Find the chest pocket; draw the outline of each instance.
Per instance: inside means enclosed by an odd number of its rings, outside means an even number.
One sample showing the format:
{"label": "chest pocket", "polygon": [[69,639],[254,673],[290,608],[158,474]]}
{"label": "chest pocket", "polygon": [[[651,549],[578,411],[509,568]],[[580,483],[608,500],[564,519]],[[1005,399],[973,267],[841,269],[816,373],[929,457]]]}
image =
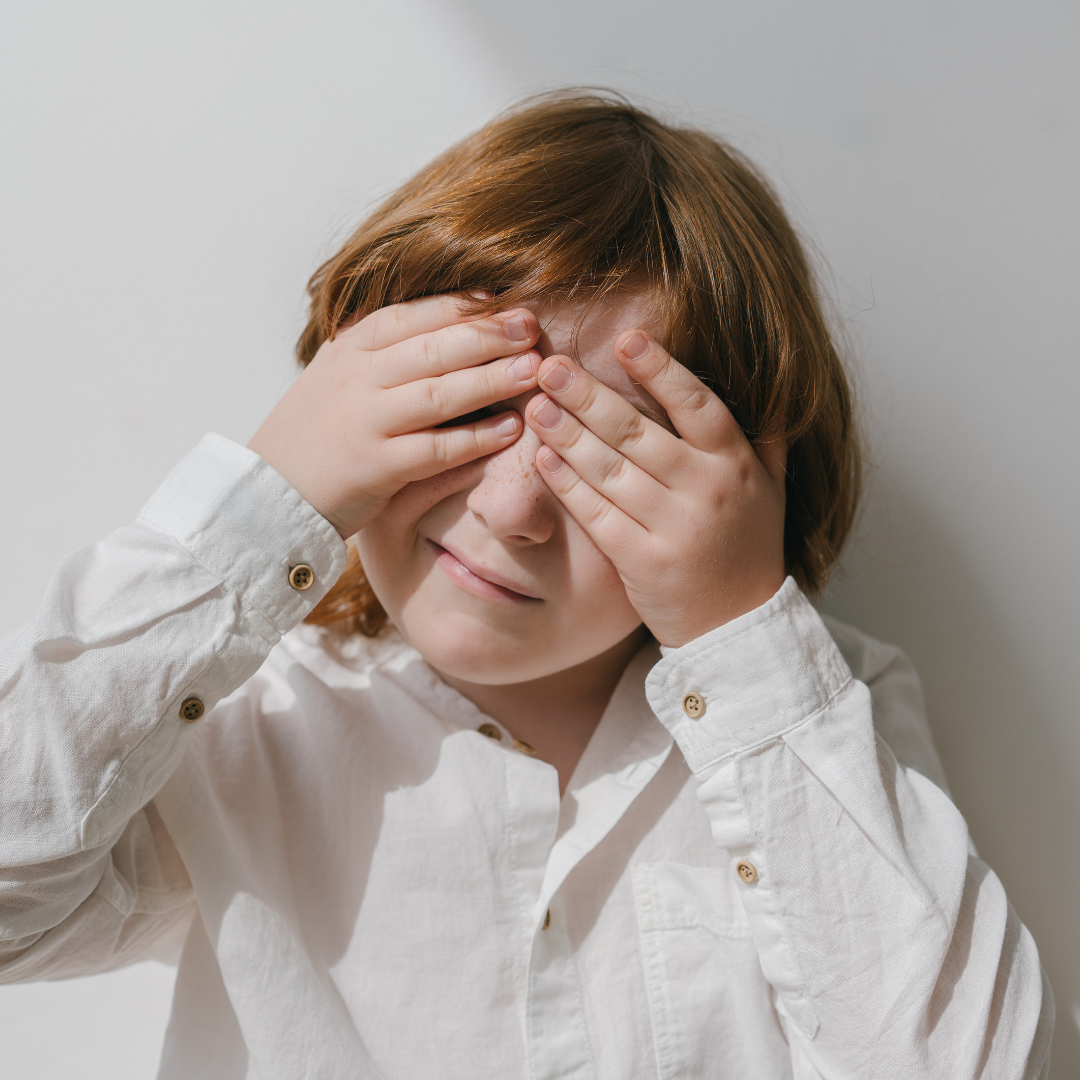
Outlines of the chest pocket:
{"label": "chest pocket", "polygon": [[765,1076],[779,1080],[791,1076],[790,1056],[772,1002],[771,989],[762,974],[753,937],[730,869],[690,867],[672,862],[635,865],[632,880],[660,1080],[758,1080]]}

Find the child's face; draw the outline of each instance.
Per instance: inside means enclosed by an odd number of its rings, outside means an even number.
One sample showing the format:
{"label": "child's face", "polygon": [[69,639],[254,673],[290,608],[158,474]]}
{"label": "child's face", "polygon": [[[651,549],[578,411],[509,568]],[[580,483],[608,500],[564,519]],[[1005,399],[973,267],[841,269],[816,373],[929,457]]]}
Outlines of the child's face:
{"label": "child's face", "polygon": [[[508,684],[534,679],[573,667],[606,651],[635,631],[640,622],[614,567],[548,489],[533,463],[540,441],[528,427],[517,442],[499,453],[401,489],[381,515],[358,535],[359,550],[368,579],[394,623],[435,668],[460,679],[487,684]],[[657,403],[630,379],[614,357],[613,342],[621,331],[641,326],[647,329],[645,302],[628,296],[595,307],[579,331],[576,357],[586,369],[654,419],[669,426]],[[543,356],[571,353],[571,333],[580,308],[566,306],[535,311],[545,331],[536,347]],[[522,410],[535,390],[494,407]]]}

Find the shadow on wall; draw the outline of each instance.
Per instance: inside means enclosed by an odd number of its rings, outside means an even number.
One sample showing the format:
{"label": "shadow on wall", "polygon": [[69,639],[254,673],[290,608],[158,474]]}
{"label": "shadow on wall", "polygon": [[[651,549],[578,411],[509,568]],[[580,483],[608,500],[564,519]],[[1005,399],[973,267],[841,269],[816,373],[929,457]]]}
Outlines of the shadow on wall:
{"label": "shadow on wall", "polygon": [[1077,722],[1072,701],[1054,701],[1013,630],[1009,612],[995,609],[992,589],[983,586],[971,563],[930,505],[915,491],[903,488],[872,493],[848,561],[849,571],[833,585],[821,604],[822,610],[904,648],[915,662],[923,682],[932,730],[957,803],[966,818],[981,855],[1002,879],[1012,903],[1035,938],[1056,996],[1057,1016],[1050,1080],[1069,1080],[1080,1075],[1080,940],[1076,925],[1080,886],[1080,785],[1068,769],[1072,755],[1061,734]]}

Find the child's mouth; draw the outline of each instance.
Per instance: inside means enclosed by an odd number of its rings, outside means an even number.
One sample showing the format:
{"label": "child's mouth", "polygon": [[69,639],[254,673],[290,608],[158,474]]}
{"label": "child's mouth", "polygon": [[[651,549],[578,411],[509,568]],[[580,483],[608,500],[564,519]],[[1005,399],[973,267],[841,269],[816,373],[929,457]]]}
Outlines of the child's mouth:
{"label": "child's mouth", "polygon": [[493,600],[510,600],[516,602],[538,602],[541,598],[523,590],[523,586],[510,584],[503,576],[468,563],[458,554],[429,539],[427,541],[438,566],[457,585],[474,595]]}

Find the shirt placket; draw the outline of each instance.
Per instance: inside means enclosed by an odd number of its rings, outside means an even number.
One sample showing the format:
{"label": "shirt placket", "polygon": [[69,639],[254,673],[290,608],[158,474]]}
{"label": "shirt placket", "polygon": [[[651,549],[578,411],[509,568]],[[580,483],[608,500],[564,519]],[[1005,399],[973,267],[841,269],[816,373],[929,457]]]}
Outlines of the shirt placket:
{"label": "shirt placket", "polygon": [[552,912],[537,913],[549,859],[557,835],[560,807],[557,772],[551,767],[512,750],[506,760],[509,856],[521,910],[524,990],[521,1021],[530,1078],[594,1078],[580,998],[565,921],[558,904],[553,901]]}
{"label": "shirt placket", "polygon": [[658,658],[654,647],[646,647],[630,662],[569,784],[566,800],[560,798],[557,770],[535,758],[534,751],[495,721],[477,713],[466,720],[480,734],[501,745],[506,790],[506,879],[518,907],[520,932],[515,957],[521,989],[519,1018],[530,1080],[595,1080],[596,1070],[585,1017],[585,1008],[568,916],[560,889],[569,874],[606,836],[663,763],[672,747],[672,738],[656,719],[642,693],[644,678]]}
{"label": "shirt placket", "polygon": [[539,910],[558,829],[561,804],[556,770],[513,750],[507,752],[510,856],[519,899],[523,931],[524,994],[522,1024],[530,1080],[594,1080],[594,1073],[566,919],[558,896],[551,897],[549,906]]}
{"label": "shirt placket", "polygon": [[[560,890],[568,875],[608,834],[665,761],[673,742],[652,714],[637,688],[654,657],[645,651],[631,663],[569,785],[565,800],[559,801],[555,771],[535,761],[516,759],[517,773],[539,768],[552,783],[534,827],[538,838],[528,879],[523,878],[527,930],[529,937],[523,1026],[530,1080],[595,1080],[595,1058],[590,1044],[581,987],[567,913]],[[521,800],[528,789],[523,782],[517,797]]]}

